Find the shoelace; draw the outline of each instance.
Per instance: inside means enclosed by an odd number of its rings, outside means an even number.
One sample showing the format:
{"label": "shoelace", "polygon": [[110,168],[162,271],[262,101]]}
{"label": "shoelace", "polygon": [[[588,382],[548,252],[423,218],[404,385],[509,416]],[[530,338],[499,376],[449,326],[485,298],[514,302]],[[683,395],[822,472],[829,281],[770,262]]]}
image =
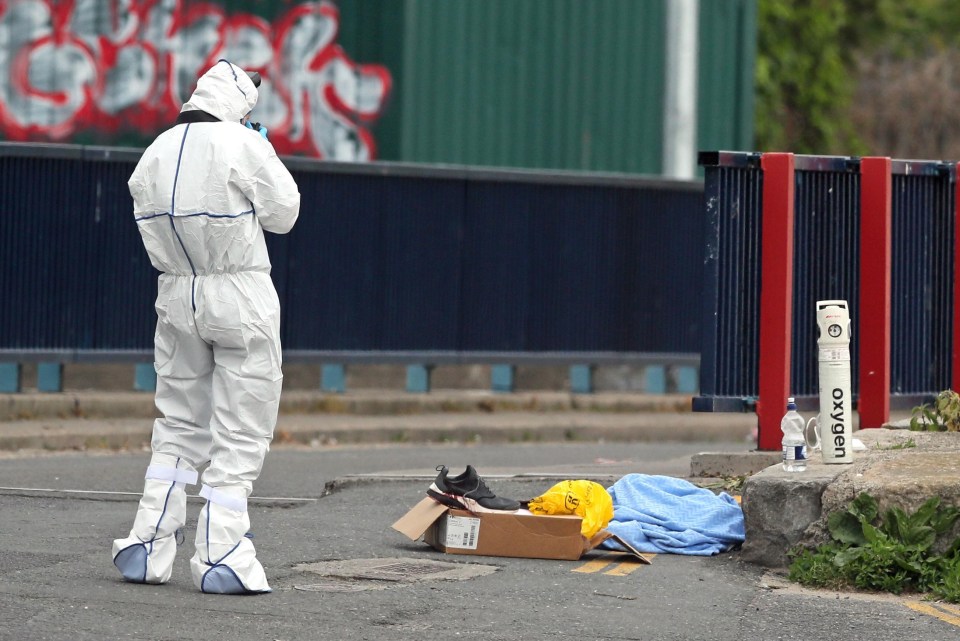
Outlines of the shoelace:
{"label": "shoelace", "polygon": [[477,487],[464,493],[464,497],[473,499],[488,498],[495,498],[496,495],[486,486],[482,478],[478,478]]}

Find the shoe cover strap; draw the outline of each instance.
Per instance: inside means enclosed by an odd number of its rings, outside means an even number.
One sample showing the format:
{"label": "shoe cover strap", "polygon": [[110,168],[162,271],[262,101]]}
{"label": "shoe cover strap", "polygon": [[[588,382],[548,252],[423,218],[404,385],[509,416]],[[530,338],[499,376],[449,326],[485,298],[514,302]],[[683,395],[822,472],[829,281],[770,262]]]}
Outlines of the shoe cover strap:
{"label": "shoe cover strap", "polygon": [[204,484],[199,493],[200,496],[207,499],[211,503],[215,503],[236,511],[241,512],[247,511],[247,502],[246,497],[241,497],[233,496]]}
{"label": "shoe cover strap", "polygon": [[146,471],[145,478],[155,480],[171,481],[176,483],[193,485],[197,483],[198,479],[198,473],[193,470],[175,468],[166,466],[150,465]]}

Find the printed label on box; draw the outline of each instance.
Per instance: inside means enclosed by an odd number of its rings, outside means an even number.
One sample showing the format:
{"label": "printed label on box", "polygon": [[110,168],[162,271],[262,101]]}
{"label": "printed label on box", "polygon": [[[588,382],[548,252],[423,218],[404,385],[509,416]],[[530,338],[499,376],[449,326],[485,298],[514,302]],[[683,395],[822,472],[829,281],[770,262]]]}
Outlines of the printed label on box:
{"label": "printed label on box", "polygon": [[473,550],[477,549],[478,535],[480,523],[480,518],[455,516],[448,515],[445,521],[446,527],[443,536],[444,545],[449,548],[471,549]]}

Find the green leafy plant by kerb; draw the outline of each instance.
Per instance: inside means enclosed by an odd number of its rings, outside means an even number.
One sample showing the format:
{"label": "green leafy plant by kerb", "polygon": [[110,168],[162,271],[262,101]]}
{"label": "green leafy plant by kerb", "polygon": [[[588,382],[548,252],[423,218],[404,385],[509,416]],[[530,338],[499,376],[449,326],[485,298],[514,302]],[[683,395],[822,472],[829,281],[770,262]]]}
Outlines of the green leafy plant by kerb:
{"label": "green leafy plant by kerb", "polygon": [[896,506],[879,515],[877,500],[865,493],[858,496],[845,511],[832,513],[828,518],[828,527],[832,540],[814,550],[802,549],[792,551],[789,579],[807,586],[836,589],[846,587],[899,594],[903,592],[931,593],[944,600],[955,603],[960,602],[960,537],[941,554],[932,551],[937,538],[950,531],[960,514],[956,507],[940,507],[940,498],[931,498],[911,515]]}
{"label": "green leafy plant by kerb", "polygon": [[960,431],[960,394],[952,390],[945,390],[939,393],[932,404],[923,404],[913,408],[910,424],[910,431],[935,431],[939,432],[946,431],[955,432]]}

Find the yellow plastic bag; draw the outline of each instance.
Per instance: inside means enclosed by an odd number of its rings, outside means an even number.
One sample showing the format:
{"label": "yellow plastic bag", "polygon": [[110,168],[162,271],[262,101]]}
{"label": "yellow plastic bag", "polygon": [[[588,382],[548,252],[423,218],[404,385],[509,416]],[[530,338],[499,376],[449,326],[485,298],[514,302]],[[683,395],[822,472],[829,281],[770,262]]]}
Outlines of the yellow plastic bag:
{"label": "yellow plastic bag", "polygon": [[611,497],[604,487],[595,482],[584,480],[567,480],[556,484],[543,494],[528,501],[528,508],[530,512],[541,515],[574,514],[582,517],[581,534],[589,539],[606,526],[613,517],[614,511]]}

